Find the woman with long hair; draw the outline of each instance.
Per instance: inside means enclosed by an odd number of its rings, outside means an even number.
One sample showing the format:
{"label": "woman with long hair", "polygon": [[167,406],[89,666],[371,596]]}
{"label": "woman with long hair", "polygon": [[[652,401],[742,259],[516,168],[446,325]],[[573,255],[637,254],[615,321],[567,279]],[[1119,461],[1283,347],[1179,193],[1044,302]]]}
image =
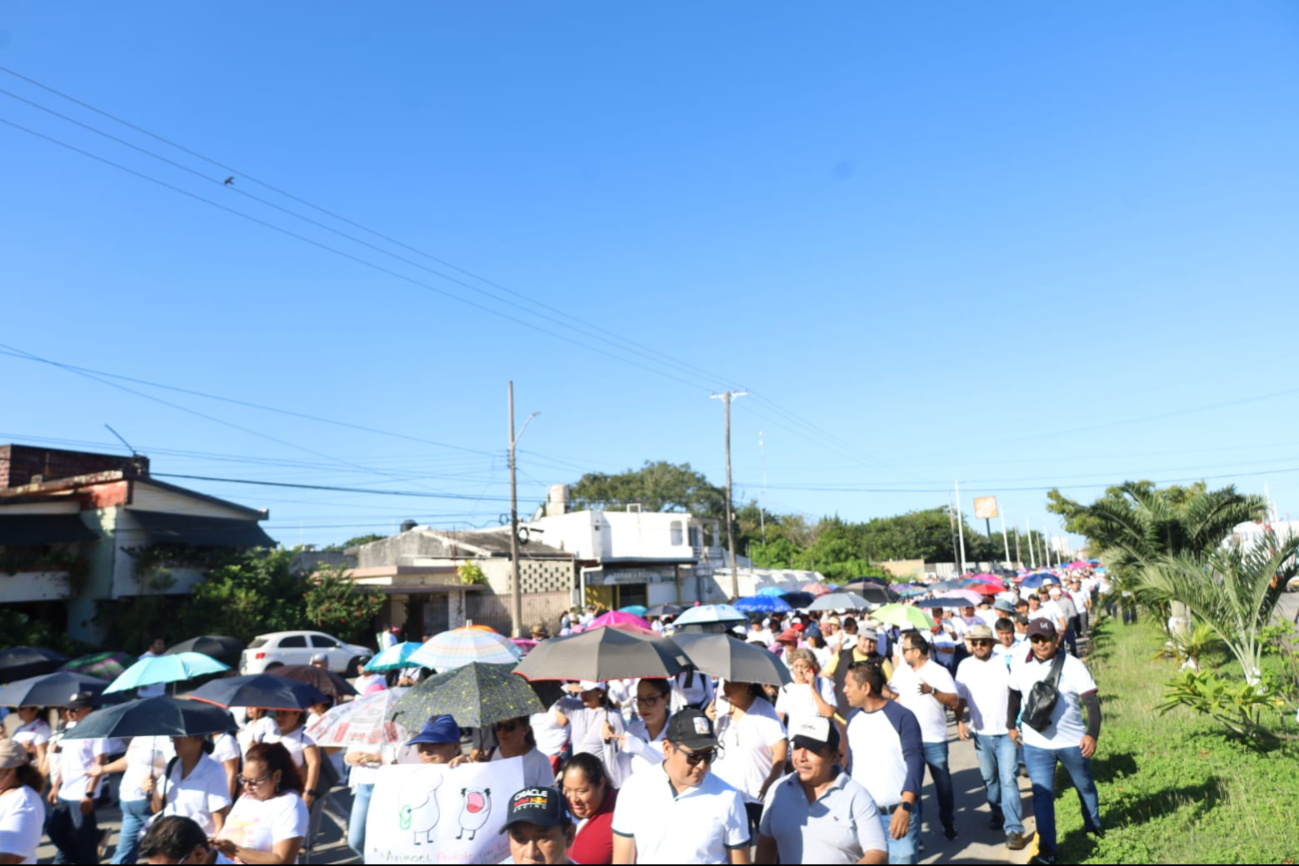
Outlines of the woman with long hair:
{"label": "woman with long hair", "polygon": [[250,864],[292,864],[296,862],[307,833],[309,814],[302,797],[303,781],[296,765],[287,748],[279,743],[256,743],[248,750],[240,780],[243,792],[232,808],[219,835],[212,846],[227,860]]}
{"label": "woman with long hair", "polygon": [[40,795],[45,781],[32,761],[32,756],[23,745],[14,740],[0,740],[0,863],[35,863],[45,821],[45,805]]}

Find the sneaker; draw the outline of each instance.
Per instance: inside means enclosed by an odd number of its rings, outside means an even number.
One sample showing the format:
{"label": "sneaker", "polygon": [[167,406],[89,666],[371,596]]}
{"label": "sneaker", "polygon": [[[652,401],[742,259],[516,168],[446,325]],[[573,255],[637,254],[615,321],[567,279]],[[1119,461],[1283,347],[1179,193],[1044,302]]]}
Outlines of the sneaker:
{"label": "sneaker", "polygon": [[943,835],[945,839],[950,841],[958,838],[958,834],[953,825],[944,826]]}
{"label": "sneaker", "polygon": [[1054,866],[1055,862],[1056,862],[1055,855],[1050,853],[1044,854],[1040,853],[1028,861],[1031,864],[1046,864],[1046,866]]}
{"label": "sneaker", "polygon": [[988,825],[988,829],[996,831],[1004,829],[1005,823],[1004,815],[994,814],[990,819]]}
{"label": "sneaker", "polygon": [[1028,840],[1024,837],[1022,833],[1014,832],[1007,835],[1006,841],[1007,847],[1011,850],[1021,850],[1027,846]]}
{"label": "sneaker", "polygon": [[1084,831],[1089,834],[1093,835],[1097,839],[1103,839],[1105,835],[1103,829],[1096,827],[1085,827]]}

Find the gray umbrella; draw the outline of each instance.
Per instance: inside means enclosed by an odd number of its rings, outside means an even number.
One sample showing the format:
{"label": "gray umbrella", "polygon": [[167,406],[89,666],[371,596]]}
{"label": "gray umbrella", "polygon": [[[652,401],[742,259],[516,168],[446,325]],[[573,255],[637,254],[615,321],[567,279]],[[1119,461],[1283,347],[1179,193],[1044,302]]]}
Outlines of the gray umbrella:
{"label": "gray umbrella", "polygon": [[685,608],[679,605],[668,603],[654,605],[648,608],[645,617],[679,616]]}
{"label": "gray umbrella", "polygon": [[848,592],[837,592],[821,596],[810,606],[809,611],[815,611],[836,610],[840,609],[863,610],[867,609],[870,605],[866,598],[856,593]]}
{"label": "gray umbrella", "polygon": [[960,588],[961,581],[954,579],[948,579],[937,582],[928,588],[934,593],[944,592]]}
{"label": "gray umbrella", "polygon": [[671,641],[653,634],[641,634],[612,627],[601,627],[576,635],[542,641],[517,666],[514,672],[529,680],[579,680],[604,681],[627,678],[664,678],[674,676],[690,664],[680,647]]}
{"label": "gray umbrella", "polygon": [[779,686],[792,682],[791,674],[780,658],[770,651],[727,635],[679,633],[671,639],[678,644],[698,670],[710,675],[736,682],[758,683]]}

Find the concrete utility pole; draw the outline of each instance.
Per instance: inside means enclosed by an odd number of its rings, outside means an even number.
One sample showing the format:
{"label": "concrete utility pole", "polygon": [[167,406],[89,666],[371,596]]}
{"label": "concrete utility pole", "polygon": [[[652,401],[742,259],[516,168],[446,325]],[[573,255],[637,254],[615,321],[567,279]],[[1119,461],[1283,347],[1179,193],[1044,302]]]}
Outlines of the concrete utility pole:
{"label": "concrete utility pole", "polygon": [[1019,537],[1017,526],[1015,526],[1016,554],[1015,563],[1016,567],[1022,567],[1023,563],[1020,542],[1020,535]]}
{"label": "concrete utility pole", "polygon": [[1007,568],[1011,567],[1009,548],[1009,536],[1007,535],[1006,522],[1003,509],[1000,514],[1003,539],[1003,543],[1005,554]]}
{"label": "concrete utility pole", "polygon": [[959,479],[955,483],[955,499],[957,507],[956,515],[958,535],[960,543],[960,574],[966,574],[966,567],[965,548],[963,534],[963,514],[961,508],[959,489]]}
{"label": "concrete utility pole", "polygon": [[726,514],[728,545],[732,580],[732,600],[739,598],[738,573],[733,528],[732,504],[733,500],[732,487],[730,433],[730,405],[733,400],[746,395],[747,391],[732,392],[728,390],[721,395],[711,395],[709,399],[721,399],[725,407],[725,436],[726,482],[727,499],[726,504]]}
{"label": "concrete utility pole", "polygon": [[513,384],[511,379],[508,386],[509,444],[510,496],[511,504],[511,537],[510,541],[512,578],[511,583],[511,616],[513,637],[522,637],[522,618],[520,580],[516,469],[516,444],[532,418],[537,417],[539,412],[532,413],[525,421],[522,428],[515,433]]}
{"label": "concrete utility pole", "polygon": [[1031,568],[1036,570],[1037,566],[1034,540],[1031,527],[1031,520],[1026,518],[1026,523],[1029,547],[1030,547]]}

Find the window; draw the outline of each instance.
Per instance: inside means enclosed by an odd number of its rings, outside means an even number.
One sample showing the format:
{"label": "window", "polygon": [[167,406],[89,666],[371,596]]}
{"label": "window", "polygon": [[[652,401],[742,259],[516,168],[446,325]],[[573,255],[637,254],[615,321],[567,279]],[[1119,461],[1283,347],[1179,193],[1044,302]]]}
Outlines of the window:
{"label": "window", "polygon": [[263,637],[257,637],[248,645],[248,649],[255,649],[263,646],[267,644],[267,639]]}
{"label": "window", "polygon": [[307,639],[305,635],[293,635],[282,638],[279,644],[279,648],[307,648]]}
{"label": "window", "polygon": [[670,522],[670,528],[671,544],[674,546],[679,546],[683,544],[683,526],[682,521],[677,520]]}
{"label": "window", "polygon": [[339,647],[339,643],[333,639],[323,635],[312,635],[311,640],[312,646],[316,648],[331,649]]}

